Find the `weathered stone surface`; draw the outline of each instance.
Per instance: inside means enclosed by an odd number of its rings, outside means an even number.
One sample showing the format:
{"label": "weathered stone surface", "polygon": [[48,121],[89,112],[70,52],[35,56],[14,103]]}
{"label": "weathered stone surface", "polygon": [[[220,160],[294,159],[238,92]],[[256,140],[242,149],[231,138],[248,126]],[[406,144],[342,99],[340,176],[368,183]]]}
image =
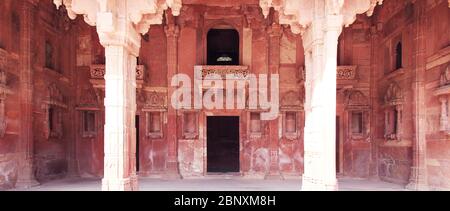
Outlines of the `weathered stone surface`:
{"label": "weathered stone surface", "polygon": [[[126,129],[127,138],[121,147],[138,145],[139,174],[144,177],[164,177],[168,175],[188,178],[205,176],[207,159],[206,115],[240,116],[240,174],[245,177],[264,178],[268,175],[299,178],[305,171],[305,163],[316,153],[329,158],[331,152],[304,150],[308,140],[328,133],[323,129],[327,123],[320,112],[315,111],[315,127],[305,132],[306,117],[313,112],[306,107],[308,93],[314,93],[313,105],[325,105],[329,94],[317,95],[320,88],[308,89],[308,81],[318,85],[322,74],[307,79],[305,66],[314,64],[323,65],[331,60],[337,61],[336,102],[336,114],[339,118],[336,147],[339,175],[362,178],[378,177],[386,181],[418,187],[424,185],[432,189],[450,189],[450,147],[449,124],[450,94],[447,88],[449,79],[450,12],[447,1],[384,0],[382,5],[376,7],[372,17],[361,15],[344,17],[344,23],[355,22],[340,32],[337,58],[328,52],[320,52],[323,62],[304,56],[313,51],[306,38],[308,30],[301,17],[286,15],[307,7],[309,3],[301,7],[257,4],[262,3],[292,2],[288,0],[280,1],[227,1],[187,0],[183,2],[178,19],[173,16],[179,9],[178,1],[158,1],[164,4],[171,2],[172,11],[163,16],[161,7],[152,19],[133,17],[138,32],[148,30],[147,35],[132,37],[141,43],[131,43],[127,53],[139,55],[138,65],[144,70],[138,79],[136,94],[124,98],[130,105],[122,109],[127,112],[127,123],[114,125]],[[0,189],[14,188],[21,175],[31,174],[40,182],[69,176],[104,177],[105,165],[114,165],[105,161],[105,130],[112,134],[117,128],[105,128],[105,82],[103,77],[91,77],[90,66],[101,65],[106,71],[105,37],[80,17],[73,21],[67,19],[67,12],[73,17],[72,11],[63,8],[56,10],[52,1],[0,0],[0,127]],[[178,111],[170,108],[171,77],[179,72],[194,78],[194,66],[207,65],[207,32],[213,28],[234,28],[240,35],[239,66],[254,74],[280,73],[280,117],[273,121],[251,121],[251,114],[254,110],[212,110]],[[133,177],[134,160],[133,149],[125,149],[129,154],[123,156],[126,177]],[[139,120],[137,141],[133,142],[134,129],[134,96],[136,101],[136,116]],[[185,121],[190,133],[186,135],[184,112],[195,112],[196,118]],[[346,0],[343,9],[354,12],[359,4],[349,5]],[[401,47],[401,69],[396,67],[399,42]],[[149,118],[151,111],[160,114],[157,123]],[[24,2],[32,2],[29,13],[23,12]],[[155,123],[159,129],[157,137],[149,132]],[[21,26],[24,13],[33,21]],[[356,131],[359,119],[353,117],[361,113],[361,131]],[[287,113],[295,113],[296,121],[286,118]],[[87,22],[94,25],[91,10]],[[277,12],[268,13],[270,6],[275,6]],[[94,116],[89,121],[86,112],[92,112]],[[305,23],[312,23],[309,15]],[[296,29],[305,33],[296,35]],[[304,136],[316,132],[316,136]],[[21,160],[32,160],[28,164]],[[258,132],[251,131],[260,128]]]}

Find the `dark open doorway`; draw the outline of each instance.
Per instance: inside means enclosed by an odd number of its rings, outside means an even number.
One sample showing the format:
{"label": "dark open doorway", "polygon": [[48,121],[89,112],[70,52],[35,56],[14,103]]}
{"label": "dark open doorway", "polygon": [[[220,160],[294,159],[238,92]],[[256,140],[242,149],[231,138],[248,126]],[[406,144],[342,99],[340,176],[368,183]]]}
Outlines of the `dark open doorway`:
{"label": "dark open doorway", "polygon": [[136,116],[135,120],[136,134],[136,172],[139,172],[140,168],[139,167],[140,162],[138,161],[140,160],[139,157],[139,149],[140,131],[139,133],[140,129],[140,120],[139,116]]}
{"label": "dark open doorway", "polygon": [[238,172],[240,171],[239,152],[239,117],[207,117],[207,171],[210,173],[225,173]]}
{"label": "dark open doorway", "polygon": [[240,46],[239,38],[239,34],[237,30],[231,29],[211,29],[207,35],[207,65],[239,65],[239,44]]}

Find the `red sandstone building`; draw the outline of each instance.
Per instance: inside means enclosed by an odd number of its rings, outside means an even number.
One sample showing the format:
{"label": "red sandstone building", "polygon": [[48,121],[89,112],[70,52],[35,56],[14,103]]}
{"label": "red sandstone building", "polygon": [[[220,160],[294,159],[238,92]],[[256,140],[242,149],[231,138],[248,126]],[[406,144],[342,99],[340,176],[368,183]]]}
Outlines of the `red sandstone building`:
{"label": "red sandstone building", "polygon": [[[265,179],[303,178],[303,190],[336,190],[336,178],[345,177],[375,179],[400,184],[415,190],[450,190],[450,1],[442,0],[146,0],[127,1],[109,0],[102,1],[66,0],[0,0],[0,106],[0,189],[31,186],[51,180],[73,176],[103,178],[103,190],[137,190],[137,178],[200,178],[212,173],[226,174],[234,173],[244,178]],[[279,114],[275,120],[261,120],[262,109],[175,109],[170,102],[176,87],[171,86],[172,76],[181,73],[194,78],[194,68],[206,73],[279,74]]]}

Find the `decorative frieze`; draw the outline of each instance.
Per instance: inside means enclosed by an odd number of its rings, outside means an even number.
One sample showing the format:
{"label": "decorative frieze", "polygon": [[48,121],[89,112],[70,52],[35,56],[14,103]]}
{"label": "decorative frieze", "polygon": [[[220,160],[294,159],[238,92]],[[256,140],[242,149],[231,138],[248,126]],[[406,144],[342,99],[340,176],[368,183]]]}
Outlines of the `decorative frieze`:
{"label": "decorative frieze", "polygon": [[211,78],[207,78],[212,76],[213,75],[217,75],[221,77],[221,79],[225,79],[228,76],[230,76],[232,80],[246,80],[248,76],[250,73],[248,66],[195,66],[196,71],[200,70],[201,72],[202,79],[213,79]]}
{"label": "decorative frieze", "polygon": [[145,111],[166,111],[168,107],[167,93],[166,92],[148,91],[142,91],[140,94],[139,99],[143,104],[143,108],[141,108]]}
{"label": "decorative frieze", "polygon": [[[105,65],[91,65],[90,70],[91,79],[104,79],[105,73]],[[139,81],[143,81],[144,79],[145,71],[146,69],[144,65],[137,65],[136,70],[136,80]]]}

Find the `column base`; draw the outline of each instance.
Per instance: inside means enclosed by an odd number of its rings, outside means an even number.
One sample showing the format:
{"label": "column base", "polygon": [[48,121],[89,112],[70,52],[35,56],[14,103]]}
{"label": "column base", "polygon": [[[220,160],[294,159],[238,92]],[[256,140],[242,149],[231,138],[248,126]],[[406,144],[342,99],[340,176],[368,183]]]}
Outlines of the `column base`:
{"label": "column base", "polygon": [[102,191],[138,191],[138,181],[137,176],[132,176],[128,178],[117,179],[113,179],[109,178],[108,179],[104,178],[102,181]]}
{"label": "column base", "polygon": [[408,184],[405,188],[412,191],[429,191],[430,189],[427,184],[421,183],[412,182]]}
{"label": "column base", "polygon": [[325,181],[313,179],[306,176],[303,176],[302,181],[302,191],[337,191],[338,189],[337,179],[335,182],[329,182],[328,185]]}
{"label": "column base", "polygon": [[284,180],[284,178],[282,174],[278,172],[272,172],[274,173],[270,173],[266,175],[265,175],[264,179],[267,180]]}
{"label": "column base", "polygon": [[22,179],[17,181],[15,187],[18,188],[28,189],[34,187],[40,186],[40,183],[36,180],[33,178],[29,179]]}
{"label": "column base", "polygon": [[41,184],[35,179],[32,169],[31,161],[26,161],[26,164],[20,169],[23,169],[21,173],[20,171],[15,187],[18,188],[24,188],[26,189],[38,186]]}
{"label": "column base", "polygon": [[166,165],[167,165],[167,169],[166,171],[165,178],[171,180],[178,180],[183,179],[179,171],[178,164],[180,164],[176,161],[168,161]]}
{"label": "column base", "polygon": [[429,188],[426,180],[423,172],[427,171],[426,170],[422,168],[412,167],[412,175],[409,184],[407,184],[405,188],[409,190],[418,191],[427,191],[431,189]]}

